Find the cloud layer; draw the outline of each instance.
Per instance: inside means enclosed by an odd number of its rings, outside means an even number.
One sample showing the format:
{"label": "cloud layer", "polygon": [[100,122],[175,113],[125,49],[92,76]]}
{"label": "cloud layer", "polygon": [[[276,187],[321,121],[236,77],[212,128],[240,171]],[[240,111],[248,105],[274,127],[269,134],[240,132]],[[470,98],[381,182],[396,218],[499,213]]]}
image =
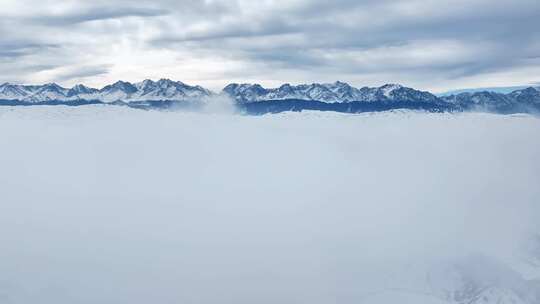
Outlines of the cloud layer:
{"label": "cloud layer", "polygon": [[473,1],[458,0],[448,4],[430,0],[376,1],[269,0],[256,2],[240,0],[173,1],[169,0],[147,1],[59,1],[7,0],[0,14],[0,69],[9,72],[0,74],[0,81],[24,82],[28,83],[58,81],[68,85],[80,82],[98,86],[119,79],[137,81],[147,78],[166,77],[199,84],[217,89],[232,81],[248,81],[271,85],[283,82],[304,82],[344,80],[359,86],[395,82],[436,91],[465,87],[522,85],[540,80],[532,76],[540,74],[540,33],[535,29],[540,27],[540,5],[536,0],[500,1],[477,0]]}
{"label": "cloud layer", "polygon": [[[453,290],[455,276],[446,271],[434,276],[442,261],[475,254],[484,255],[533,278],[540,278],[540,268],[518,266],[521,242],[540,230],[540,163],[540,141],[532,139],[540,132],[540,120],[532,116],[462,115],[397,113],[346,115],[319,112],[258,117],[132,110],[124,107],[57,107],[0,108],[0,130],[11,130],[0,133],[0,188],[2,192],[0,219],[0,302],[8,304],[123,303],[339,303],[402,303],[403,296],[379,302],[364,298],[384,290],[430,295],[437,300],[443,290]],[[425,299],[406,303],[449,303]],[[505,274],[500,285],[516,276]],[[474,263],[467,269],[478,270],[480,263]],[[494,276],[480,270],[477,275]]]}

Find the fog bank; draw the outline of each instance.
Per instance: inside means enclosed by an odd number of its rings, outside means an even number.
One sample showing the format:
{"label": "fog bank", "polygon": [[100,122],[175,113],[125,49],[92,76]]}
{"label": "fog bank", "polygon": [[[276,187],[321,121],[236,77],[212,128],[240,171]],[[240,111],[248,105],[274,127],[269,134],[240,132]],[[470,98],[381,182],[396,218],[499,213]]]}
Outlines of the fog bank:
{"label": "fog bank", "polygon": [[[86,106],[78,107],[0,108],[0,245],[0,303],[359,303],[382,293],[380,303],[386,303],[384,290],[408,290],[413,295],[424,293],[425,303],[444,303],[451,275],[441,266],[479,256],[508,267],[514,290],[528,289],[521,280],[537,278],[534,269],[522,272],[523,243],[540,230],[540,139],[540,119],[525,115],[503,116],[487,114],[433,114],[406,112],[352,115],[308,112],[253,117],[229,115],[142,111],[119,107]],[[426,273],[434,274],[430,288],[423,282]]]}

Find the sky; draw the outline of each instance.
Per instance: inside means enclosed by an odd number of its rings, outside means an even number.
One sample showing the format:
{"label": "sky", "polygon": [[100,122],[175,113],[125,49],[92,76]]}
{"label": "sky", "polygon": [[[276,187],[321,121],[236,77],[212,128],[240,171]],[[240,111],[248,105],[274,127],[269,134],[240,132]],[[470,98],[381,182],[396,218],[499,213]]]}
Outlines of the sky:
{"label": "sky", "polygon": [[263,0],[259,1],[243,0],[108,0],[3,0],[0,18],[0,82],[25,83],[31,84],[53,82],[66,86],[82,83],[96,87],[120,80],[135,82],[150,79],[168,78],[217,90],[232,82],[256,82],[266,86],[277,86],[283,83],[301,83],[345,81],[355,86],[378,86],[387,83],[397,83],[438,93],[463,88],[521,86],[539,83],[540,76],[540,2],[536,0],[460,0],[452,1],[414,0],[399,1],[377,0]]}

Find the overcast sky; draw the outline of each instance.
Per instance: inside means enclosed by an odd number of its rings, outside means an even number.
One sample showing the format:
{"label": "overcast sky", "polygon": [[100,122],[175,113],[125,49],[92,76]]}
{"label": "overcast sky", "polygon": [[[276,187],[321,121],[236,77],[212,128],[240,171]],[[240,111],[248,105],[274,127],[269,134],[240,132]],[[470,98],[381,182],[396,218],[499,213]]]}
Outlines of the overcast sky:
{"label": "overcast sky", "polygon": [[379,0],[144,0],[128,0],[2,0],[0,14],[0,82],[29,83],[57,82],[68,87],[78,83],[99,87],[119,79],[135,82],[145,79],[167,78],[218,89],[231,82],[257,82],[271,87],[284,82],[299,83],[346,81],[356,86],[374,86],[386,83],[398,83],[436,92],[462,88],[524,85],[540,82],[540,2],[536,0],[466,0],[444,1],[420,0],[393,1]]}

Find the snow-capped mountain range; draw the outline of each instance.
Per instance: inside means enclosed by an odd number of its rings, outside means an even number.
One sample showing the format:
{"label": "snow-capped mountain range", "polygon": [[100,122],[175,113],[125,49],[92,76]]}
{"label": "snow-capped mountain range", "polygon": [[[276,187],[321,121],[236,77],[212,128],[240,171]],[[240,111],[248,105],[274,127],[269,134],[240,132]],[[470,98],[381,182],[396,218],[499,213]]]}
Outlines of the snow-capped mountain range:
{"label": "snow-capped mountain range", "polygon": [[5,83],[0,86],[0,104],[9,105],[63,104],[74,105],[90,103],[119,103],[133,106],[166,107],[177,104],[203,104],[210,98],[216,96],[225,96],[233,100],[235,105],[241,110],[250,113],[261,113],[305,110],[303,109],[349,112],[379,111],[393,109],[416,109],[434,111],[486,111],[503,113],[540,112],[540,88],[531,87],[506,94],[491,92],[461,93],[461,94],[439,97],[431,93],[410,88],[397,84],[387,84],[380,87],[367,87],[357,88],[343,82],[303,84],[299,85],[284,84],[277,88],[265,88],[258,84],[228,84],[219,94],[199,86],[191,86],[179,81],[162,79],[157,81],[147,80],[137,83],[118,81],[101,89],[91,88],[80,84],[70,88],[65,88],[53,83],[42,85],[22,85]]}
{"label": "snow-capped mountain range", "polygon": [[84,100],[89,101],[97,101],[105,103],[120,102],[128,103],[132,102],[151,101],[187,101],[200,100],[213,94],[209,91],[199,86],[190,86],[178,81],[174,81],[167,79],[162,79],[158,81],[146,80],[139,83],[132,84],[132,83],[121,81],[106,86],[101,89],[90,88],[81,84],[77,85],[70,89],[64,88],[54,83],[47,84],[39,86],[15,85],[7,83],[0,86],[0,100],[14,100],[29,103],[44,103],[52,101],[68,102]]}
{"label": "snow-capped mountain range", "polygon": [[540,111],[540,87],[530,87],[528,88],[514,91],[508,94],[485,91],[472,93],[463,93],[456,95],[452,95],[440,98],[443,100],[466,110],[469,109],[475,109],[486,110],[496,112],[509,112],[533,110]]}
{"label": "snow-capped mountain range", "polygon": [[377,88],[364,87],[360,89],[350,86],[348,83],[338,82],[326,84],[314,84],[293,86],[289,84],[284,84],[278,88],[270,89],[266,89],[257,84],[231,84],[224,88],[223,92],[233,97],[237,102],[246,103],[261,101],[278,100],[296,100],[317,101],[329,103],[368,102],[418,101],[435,103],[439,101],[437,97],[431,93],[419,91],[396,84],[387,84]]}

